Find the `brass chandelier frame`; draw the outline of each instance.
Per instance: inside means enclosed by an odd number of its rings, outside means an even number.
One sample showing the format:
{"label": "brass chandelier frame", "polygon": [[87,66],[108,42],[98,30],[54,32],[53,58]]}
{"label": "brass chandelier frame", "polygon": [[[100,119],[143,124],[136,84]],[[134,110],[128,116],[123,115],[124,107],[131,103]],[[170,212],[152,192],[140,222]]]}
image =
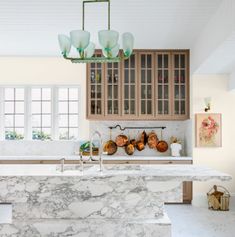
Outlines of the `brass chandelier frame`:
{"label": "brass chandelier frame", "polygon": [[[73,63],[89,63],[94,62],[101,63],[116,62],[120,62],[122,58],[123,59],[127,59],[129,57],[125,57],[123,53],[120,51],[118,57],[111,58],[107,57],[97,57],[93,56],[89,58],[85,58],[81,57],[82,58],[67,57],[64,53],[63,56],[66,60],[70,60]],[[99,3],[108,3],[108,30],[110,30],[110,0],[85,0],[84,2],[83,0],[82,17],[82,30],[85,30],[85,6],[86,4]]]}

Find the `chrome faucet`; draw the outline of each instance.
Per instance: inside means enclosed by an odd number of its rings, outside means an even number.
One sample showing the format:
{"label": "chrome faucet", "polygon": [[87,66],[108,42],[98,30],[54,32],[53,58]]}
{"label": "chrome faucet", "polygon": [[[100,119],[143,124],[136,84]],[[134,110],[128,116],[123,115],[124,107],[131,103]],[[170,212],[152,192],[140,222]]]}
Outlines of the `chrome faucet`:
{"label": "chrome faucet", "polygon": [[92,144],[95,136],[98,136],[99,140],[98,154],[99,156],[99,170],[101,171],[103,170],[102,157],[102,137],[100,133],[101,132],[95,131],[92,135],[90,139],[90,158],[92,161],[93,153],[92,155],[93,149]]}
{"label": "chrome faucet", "polygon": [[80,160],[81,171],[83,172],[84,168],[83,160],[82,153],[83,152],[79,152]]}
{"label": "chrome faucet", "polygon": [[65,158],[63,158],[60,160],[61,168],[61,172],[64,172],[64,168]]}

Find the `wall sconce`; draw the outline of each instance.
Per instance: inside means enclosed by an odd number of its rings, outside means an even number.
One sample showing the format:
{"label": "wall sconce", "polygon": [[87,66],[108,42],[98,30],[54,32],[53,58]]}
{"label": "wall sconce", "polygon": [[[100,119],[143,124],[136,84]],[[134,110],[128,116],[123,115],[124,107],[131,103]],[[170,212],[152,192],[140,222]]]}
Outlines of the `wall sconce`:
{"label": "wall sconce", "polygon": [[206,112],[210,111],[211,107],[211,97],[208,97],[204,98],[205,107],[204,111]]}

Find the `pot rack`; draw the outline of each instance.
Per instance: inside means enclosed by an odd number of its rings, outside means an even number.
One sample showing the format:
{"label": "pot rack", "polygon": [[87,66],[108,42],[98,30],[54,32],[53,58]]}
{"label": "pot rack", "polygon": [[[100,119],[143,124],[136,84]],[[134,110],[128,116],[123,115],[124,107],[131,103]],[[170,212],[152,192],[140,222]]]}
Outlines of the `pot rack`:
{"label": "pot rack", "polygon": [[147,127],[149,126],[145,127],[147,126],[143,127],[139,126],[133,127],[120,127],[122,126],[118,124],[114,126],[110,126],[109,128],[110,130],[118,128],[122,131],[126,130],[127,129],[142,129],[140,130],[145,129],[159,129],[163,130],[167,128],[164,126],[153,126]]}

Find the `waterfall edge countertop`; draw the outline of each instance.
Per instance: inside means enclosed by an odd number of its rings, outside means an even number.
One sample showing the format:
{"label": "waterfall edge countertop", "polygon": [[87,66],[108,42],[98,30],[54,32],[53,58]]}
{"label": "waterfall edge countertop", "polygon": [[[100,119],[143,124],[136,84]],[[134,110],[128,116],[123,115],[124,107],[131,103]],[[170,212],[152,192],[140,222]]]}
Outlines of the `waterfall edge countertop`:
{"label": "waterfall edge countertop", "polygon": [[[192,157],[186,156],[179,157],[165,156],[118,156],[112,155],[114,156],[102,155],[102,159],[104,160],[111,161],[123,161],[127,160],[139,161],[146,161],[163,160],[182,161],[189,161],[193,160]],[[59,159],[64,158],[67,160],[76,160],[80,159],[78,155],[66,155],[48,156],[32,155],[22,156],[18,155],[20,156],[0,156],[0,160],[47,160],[61,160]],[[87,156],[83,156],[84,161],[88,160],[90,158]],[[93,157],[96,159],[98,159],[98,157]]]}
{"label": "waterfall edge countertop", "polygon": [[13,236],[25,237],[38,236],[76,236],[81,233],[85,236],[96,236],[111,237],[126,236],[171,237],[171,223],[164,208],[164,202],[174,201],[178,202],[182,200],[182,181],[209,181],[214,180],[225,181],[229,181],[232,177],[228,174],[223,173],[210,168],[192,165],[104,165],[102,173],[99,170],[99,165],[84,165],[84,172],[80,170],[81,166],[77,165],[65,165],[63,174],[60,170],[60,165],[33,165],[25,164],[8,165],[0,165],[0,202],[5,203],[12,203],[12,223],[5,225],[0,225],[0,236],[12,237]]}
{"label": "waterfall edge countertop", "polygon": [[70,176],[78,177],[81,179],[89,177],[94,178],[115,177],[119,176],[140,177],[154,177],[155,180],[164,181],[205,181],[213,179],[224,181],[228,181],[232,179],[231,175],[209,168],[203,166],[193,165],[126,165],[104,165],[104,168],[102,172],[99,171],[99,165],[84,165],[84,170],[82,171],[80,165],[69,165],[65,166],[65,171],[63,172],[60,171],[60,165],[32,165],[26,164],[18,165],[6,165],[2,164],[4,165],[0,165],[0,177],[13,176],[43,176],[47,177],[56,176],[65,177]]}

